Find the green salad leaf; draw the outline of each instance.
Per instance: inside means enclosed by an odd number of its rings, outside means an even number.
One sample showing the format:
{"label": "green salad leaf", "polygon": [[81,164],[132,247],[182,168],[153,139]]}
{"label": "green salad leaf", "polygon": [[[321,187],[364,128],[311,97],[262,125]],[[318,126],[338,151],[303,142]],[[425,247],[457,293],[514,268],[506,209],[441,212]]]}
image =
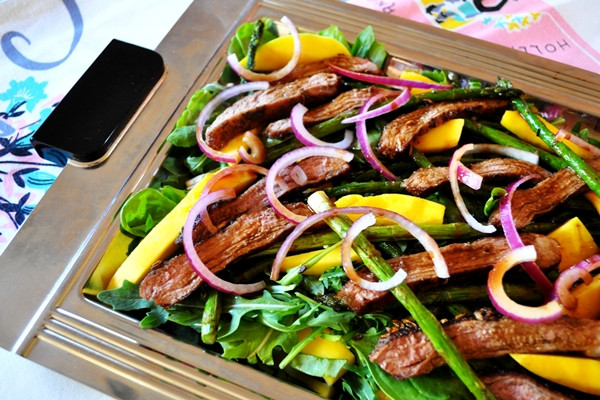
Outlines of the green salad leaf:
{"label": "green salad leaf", "polygon": [[335,25],[330,25],[329,27],[325,29],[318,32],[316,33],[321,36],[330,37],[335,39],[341,43],[350,51],[351,47],[343,33],[341,31],[339,27]]}

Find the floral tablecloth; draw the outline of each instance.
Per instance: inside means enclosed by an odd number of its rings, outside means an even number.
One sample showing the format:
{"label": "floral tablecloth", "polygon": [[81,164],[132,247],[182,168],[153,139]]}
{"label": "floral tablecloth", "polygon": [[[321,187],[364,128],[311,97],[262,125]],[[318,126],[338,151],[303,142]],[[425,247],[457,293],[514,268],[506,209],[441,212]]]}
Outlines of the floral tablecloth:
{"label": "floral tablecloth", "polygon": [[[126,0],[108,3],[97,0],[0,0],[0,255],[68,161],[59,154],[49,159],[40,159],[32,148],[30,137],[110,40],[115,38],[149,48],[155,48],[192,0]],[[595,0],[344,0],[349,3],[381,11],[497,43],[600,73],[600,37],[594,15],[598,4]]]}

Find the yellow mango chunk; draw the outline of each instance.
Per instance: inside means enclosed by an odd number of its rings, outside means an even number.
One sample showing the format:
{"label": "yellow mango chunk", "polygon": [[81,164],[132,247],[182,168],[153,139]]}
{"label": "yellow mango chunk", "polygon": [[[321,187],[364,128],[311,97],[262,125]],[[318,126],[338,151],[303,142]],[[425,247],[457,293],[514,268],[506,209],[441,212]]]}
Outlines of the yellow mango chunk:
{"label": "yellow mango chunk", "polygon": [[[545,144],[543,140],[537,136],[535,132],[530,127],[526,120],[522,117],[518,111],[510,110],[506,110],[501,120],[501,125],[521,139],[542,149],[551,151],[549,147]],[[581,157],[586,158],[592,155],[590,152],[567,140],[563,140],[563,143]],[[556,134],[559,129],[544,119],[540,117],[539,118],[548,128],[552,133]]]}
{"label": "yellow mango chunk", "polygon": [[561,257],[561,261],[558,268],[561,272],[578,262],[594,254],[598,253],[599,249],[588,230],[578,217],[574,217],[553,231],[548,236],[556,240],[560,245]]}
{"label": "yellow mango chunk", "polygon": [[[352,206],[371,206],[393,211],[409,219],[416,224],[442,224],[445,211],[445,206],[438,203],[417,197],[403,194],[390,193],[373,196],[364,196],[355,194],[344,196],[337,200],[335,204],[337,208]],[[395,224],[395,222],[385,219],[377,218],[377,225],[384,225]],[[349,215],[350,218],[354,220],[360,217],[355,215]]]}
{"label": "yellow mango chunk", "polygon": [[[286,65],[291,58],[293,53],[293,40],[291,35],[288,35],[279,37],[268,42],[258,48],[255,55],[255,71],[272,71],[280,69]],[[310,33],[299,33],[302,49],[299,64],[305,64],[322,60],[338,55],[350,55],[348,49],[340,42],[333,38]],[[246,62],[246,57],[239,62],[245,66]]]}
{"label": "yellow mango chunk", "polygon": [[[328,253],[310,268],[303,272],[304,275],[319,276],[328,269],[342,265],[340,248],[335,249]],[[281,265],[281,270],[285,271],[303,264],[323,250],[313,251],[289,256],[284,259]],[[360,260],[360,258],[353,250],[350,257],[354,261]]]}
{"label": "yellow mango chunk", "polygon": [[511,354],[512,358],[516,360],[519,364],[533,373],[541,377],[564,386],[586,393],[596,395],[600,395],[600,360],[580,357],[557,355],[529,354]]}
{"label": "yellow mango chunk", "polygon": [[108,249],[99,262],[83,289],[83,293],[91,295],[95,295],[106,288],[111,278],[127,257],[128,249],[134,238],[119,231],[109,245]]}
{"label": "yellow mango chunk", "polygon": [[[421,82],[432,83],[439,83],[423,75],[417,71],[407,70],[403,70],[400,75],[400,78],[403,79]],[[414,88],[410,89],[411,96],[414,95],[423,93],[431,91],[433,89]]]}
{"label": "yellow mango chunk", "polygon": [[[169,214],[158,223],[138,245],[115,272],[106,289],[119,288],[125,280],[138,284],[148,273],[155,262],[169,257],[178,247],[173,243],[180,233],[190,211],[199,199],[204,187],[215,173],[207,173],[186,195]],[[247,186],[256,176],[252,173],[245,173],[226,176],[214,185],[211,191],[227,188],[237,188]]]}
{"label": "yellow mango chunk", "polygon": [[565,313],[574,317],[593,319],[600,319],[600,275],[596,275],[590,285],[582,284],[576,287],[571,293],[577,298],[577,304],[575,308],[571,310],[569,309],[564,309]]}
{"label": "yellow mango chunk", "polygon": [[598,213],[600,214],[600,197],[595,193],[591,191],[590,191],[586,193],[585,192],[585,197],[590,201]]}
{"label": "yellow mango chunk", "polygon": [[448,150],[457,146],[464,126],[464,119],[453,119],[442,124],[415,138],[412,142],[412,144],[415,148],[423,153],[427,153],[438,152]]}
{"label": "yellow mango chunk", "polygon": [[[347,365],[353,365],[355,361],[355,356],[344,344],[338,341],[332,341],[319,336],[317,336],[306,345],[301,351],[301,353],[307,354],[322,358],[331,359],[347,359]],[[347,371],[343,368],[336,377],[324,377],[324,380],[330,385],[332,385]],[[307,328],[298,332],[299,341],[303,339],[311,332],[310,328]]]}

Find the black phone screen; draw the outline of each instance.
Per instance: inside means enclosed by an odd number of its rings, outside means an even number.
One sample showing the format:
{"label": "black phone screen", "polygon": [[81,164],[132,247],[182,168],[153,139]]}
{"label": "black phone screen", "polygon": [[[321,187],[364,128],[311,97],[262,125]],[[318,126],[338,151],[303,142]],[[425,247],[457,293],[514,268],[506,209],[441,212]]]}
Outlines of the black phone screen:
{"label": "black phone screen", "polygon": [[33,135],[32,143],[37,152],[43,157],[44,150],[50,147],[63,151],[73,160],[84,165],[97,163],[105,157],[125,127],[163,76],[165,71],[163,59],[159,54],[151,50],[114,39],[102,52]]}

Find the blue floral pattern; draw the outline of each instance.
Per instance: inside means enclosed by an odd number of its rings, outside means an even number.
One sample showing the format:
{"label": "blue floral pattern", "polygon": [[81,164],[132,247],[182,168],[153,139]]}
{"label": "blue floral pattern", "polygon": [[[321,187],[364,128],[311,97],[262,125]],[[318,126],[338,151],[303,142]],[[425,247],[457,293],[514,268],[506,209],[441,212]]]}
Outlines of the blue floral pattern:
{"label": "blue floral pattern", "polygon": [[0,122],[0,254],[56,178],[67,162],[66,156],[58,151],[47,154],[42,159],[34,150],[31,143],[32,135],[56,106],[59,100],[44,102],[48,97],[46,90],[47,82],[39,82],[30,76],[23,80],[11,80],[6,88],[0,88]]}

